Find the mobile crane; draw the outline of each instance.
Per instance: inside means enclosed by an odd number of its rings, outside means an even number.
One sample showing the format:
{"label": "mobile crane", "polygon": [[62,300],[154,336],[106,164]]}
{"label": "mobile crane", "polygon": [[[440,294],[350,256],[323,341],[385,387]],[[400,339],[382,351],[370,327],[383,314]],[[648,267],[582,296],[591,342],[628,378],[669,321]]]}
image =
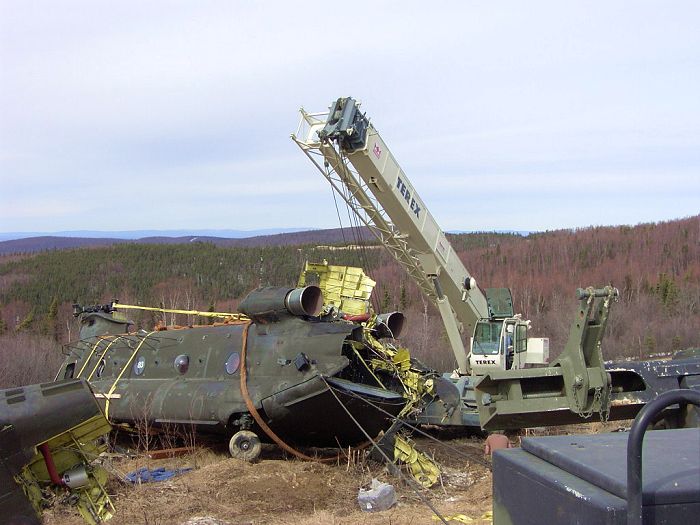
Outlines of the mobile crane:
{"label": "mobile crane", "polygon": [[[545,364],[548,357],[548,338],[527,338],[529,322],[514,314],[511,292],[507,289],[486,289],[485,295],[466,269],[380,135],[352,97],[338,99],[326,112],[310,113],[302,109],[299,128],[292,138],[354,212],[387,249],[437,307],[441,315],[458,368],[451,376],[453,388],[446,388],[444,381],[437,390],[442,403],[429,405],[421,422],[476,426],[477,407],[482,428],[514,428],[542,424],[574,415],[573,420],[597,413],[604,418],[609,414],[611,379],[605,369],[599,344],[616,291],[613,287],[578,289],[579,307],[566,348],[555,362],[545,367],[525,368],[526,364]],[[471,349],[467,352],[462,335],[471,333]]]}

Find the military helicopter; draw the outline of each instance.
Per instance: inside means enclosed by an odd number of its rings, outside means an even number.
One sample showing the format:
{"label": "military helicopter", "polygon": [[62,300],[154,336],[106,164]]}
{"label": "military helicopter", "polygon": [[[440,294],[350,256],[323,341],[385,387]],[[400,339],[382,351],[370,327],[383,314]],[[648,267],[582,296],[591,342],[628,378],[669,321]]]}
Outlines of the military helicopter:
{"label": "military helicopter", "polygon": [[[183,425],[199,431],[227,435],[232,456],[254,461],[261,452],[260,437],[264,435],[276,442],[320,446],[346,446],[360,443],[390,427],[394,418],[413,410],[431,390],[430,371],[409,359],[407,350],[396,347],[387,340],[399,337],[405,318],[399,311],[377,316],[369,311],[369,296],[375,283],[358,268],[324,264],[307,264],[297,287],[265,287],[253,291],[241,302],[237,313],[211,313],[220,320],[210,325],[179,327],[157,327],[150,331],[132,331],[124,310],[143,307],[115,303],[88,307],[74,305],[74,313],[80,324],[79,340],[66,346],[67,354],[56,379],[87,379],[109,422],[134,426],[142,421],[152,426]],[[319,285],[305,285],[307,272],[321,277]]]}

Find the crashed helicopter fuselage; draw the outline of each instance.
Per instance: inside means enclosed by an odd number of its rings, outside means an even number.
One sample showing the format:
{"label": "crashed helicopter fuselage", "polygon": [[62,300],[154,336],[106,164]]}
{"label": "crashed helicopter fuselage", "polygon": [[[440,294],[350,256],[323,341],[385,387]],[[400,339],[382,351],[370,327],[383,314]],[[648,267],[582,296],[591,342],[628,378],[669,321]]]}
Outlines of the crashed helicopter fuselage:
{"label": "crashed helicopter fuselage", "polygon": [[[314,285],[301,288],[262,288],[250,293],[238,310],[247,317],[211,325],[150,331],[128,332],[128,320],[109,308],[89,308],[79,314],[81,329],[80,341],[69,346],[69,352],[57,378],[83,378],[89,381],[108,419],[114,423],[193,426],[198,431],[232,434],[243,432],[262,434],[258,418],[284,441],[321,446],[352,445],[366,440],[366,433],[373,437],[391,425],[392,419],[404,409],[407,401],[402,392],[391,369],[371,371],[366,362],[375,354],[369,341],[382,336],[382,330],[369,331],[356,322],[318,316],[323,302],[322,291]],[[383,318],[385,333],[397,336],[404,319],[401,313]],[[242,447],[252,446],[244,440]],[[232,438],[232,454],[236,447]]]}

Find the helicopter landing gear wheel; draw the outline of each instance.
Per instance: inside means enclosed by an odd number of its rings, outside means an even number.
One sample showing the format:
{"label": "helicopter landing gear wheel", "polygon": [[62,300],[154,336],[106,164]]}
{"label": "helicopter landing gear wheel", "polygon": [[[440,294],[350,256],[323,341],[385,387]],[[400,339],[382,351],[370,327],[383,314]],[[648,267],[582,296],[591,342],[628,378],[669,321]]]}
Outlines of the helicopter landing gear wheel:
{"label": "helicopter landing gear wheel", "polygon": [[251,431],[245,430],[241,430],[233,435],[229,443],[229,450],[232,457],[253,463],[260,455],[261,451],[261,444],[257,435]]}

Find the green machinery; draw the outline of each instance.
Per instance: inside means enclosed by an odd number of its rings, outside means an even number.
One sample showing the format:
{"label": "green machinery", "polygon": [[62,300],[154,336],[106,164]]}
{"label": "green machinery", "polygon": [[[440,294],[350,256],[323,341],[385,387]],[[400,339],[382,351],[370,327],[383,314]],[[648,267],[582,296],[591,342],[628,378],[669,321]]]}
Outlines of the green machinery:
{"label": "green machinery", "polygon": [[112,429],[100,410],[86,381],[63,381],[0,390],[0,521],[25,525],[39,524],[41,512],[56,499],[63,499],[75,505],[86,522],[92,525],[104,522],[112,516],[114,508],[105,488],[108,472],[94,461],[106,448],[106,442],[103,438]]}
{"label": "green machinery", "polygon": [[[618,292],[611,287],[579,291],[580,304],[568,343],[559,358],[548,367],[549,341],[545,338],[528,338],[529,322],[513,312],[511,295],[509,289],[487,289],[485,294],[463,265],[444,234],[374,126],[351,97],[337,99],[326,112],[310,113],[302,109],[299,128],[292,138],[352,210],[388,250],[440,312],[458,367],[438,388],[439,400],[428,406],[421,418],[424,423],[463,425],[502,428],[545,424],[565,412],[579,419],[598,414],[605,419],[609,413],[611,379],[604,367],[600,343],[611,304]],[[465,343],[466,335],[471,336],[470,349]]]}

